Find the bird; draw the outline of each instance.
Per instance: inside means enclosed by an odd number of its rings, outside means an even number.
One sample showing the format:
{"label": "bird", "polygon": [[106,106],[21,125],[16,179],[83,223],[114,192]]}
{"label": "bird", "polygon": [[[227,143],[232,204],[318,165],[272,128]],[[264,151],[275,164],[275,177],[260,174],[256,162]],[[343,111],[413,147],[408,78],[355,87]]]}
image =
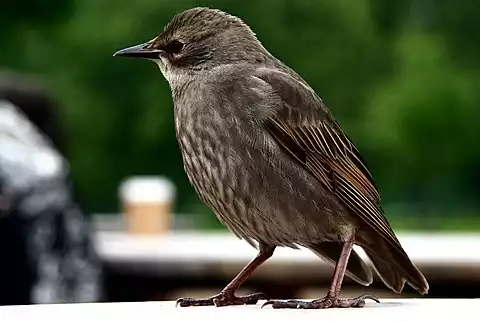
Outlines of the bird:
{"label": "bird", "polygon": [[[365,286],[372,284],[374,270],[388,288],[397,293],[402,291],[406,282],[420,294],[427,294],[429,286],[425,277],[409,258],[384,214],[375,180],[358,150],[322,99],[302,77],[267,50],[247,23],[238,17],[218,9],[203,7],[194,7],[176,14],[153,39],[118,51],[113,55],[151,60],[157,65],[168,83],[172,94],[175,131],[186,174],[199,197],[232,233],[258,250],[257,254],[220,293],[206,298],[180,298],[175,302],[182,307],[215,305],[220,306],[255,304],[260,300],[266,301],[262,306],[270,306],[276,309],[312,309],[364,307],[367,299],[379,302],[378,297],[367,294],[354,298],[340,298],[341,287],[345,276]],[[271,257],[277,247],[307,248],[334,267],[331,285],[325,297],[310,301],[294,300],[270,300],[263,292],[238,297],[235,293],[257,268]],[[363,249],[372,264],[368,265],[356,251],[354,244]]]}

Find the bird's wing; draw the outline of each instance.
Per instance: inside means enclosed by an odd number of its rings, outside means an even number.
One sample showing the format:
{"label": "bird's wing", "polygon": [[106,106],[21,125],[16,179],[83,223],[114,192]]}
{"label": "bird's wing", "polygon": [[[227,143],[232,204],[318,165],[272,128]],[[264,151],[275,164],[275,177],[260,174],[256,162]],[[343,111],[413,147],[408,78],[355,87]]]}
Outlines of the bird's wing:
{"label": "bird's wing", "polygon": [[343,131],[320,99],[309,86],[300,79],[296,79],[285,73],[266,69],[258,71],[257,77],[268,83],[276,94],[280,96],[282,103],[274,115],[264,120],[264,125],[268,131],[283,149],[296,160],[332,193],[355,213],[361,219],[393,245],[401,248],[398,240],[385,217],[380,202],[380,197],[374,181],[359,153],[354,145]]}

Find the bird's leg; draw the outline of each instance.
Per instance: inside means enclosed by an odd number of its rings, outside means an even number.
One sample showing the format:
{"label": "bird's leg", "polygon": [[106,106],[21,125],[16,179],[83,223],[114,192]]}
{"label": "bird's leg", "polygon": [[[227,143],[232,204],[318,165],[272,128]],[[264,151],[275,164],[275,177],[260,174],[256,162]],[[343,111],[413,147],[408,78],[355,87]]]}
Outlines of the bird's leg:
{"label": "bird's leg", "polygon": [[272,305],[273,308],[285,308],[308,309],[321,309],[338,307],[336,308],[349,308],[353,307],[360,308],[365,306],[365,299],[370,299],[379,303],[379,299],[371,295],[364,295],[351,299],[342,299],[338,297],[339,295],[351,251],[354,243],[355,235],[352,235],[351,238],[344,243],[339,259],[336,264],[332,282],[330,288],[326,297],[309,302],[297,300],[282,301],[276,300],[268,300],[262,307],[268,305]]}
{"label": "bird's leg", "polygon": [[236,290],[243,284],[258,267],[272,256],[275,248],[276,247],[259,243],[260,250],[256,257],[248,263],[232,281],[218,294],[209,298],[202,299],[190,298],[182,298],[178,299],[176,304],[182,307],[195,306],[205,306],[214,305],[218,307],[223,306],[233,305],[256,304],[261,299],[267,299],[266,295],[262,293],[256,293],[249,295],[239,297],[235,295]]}

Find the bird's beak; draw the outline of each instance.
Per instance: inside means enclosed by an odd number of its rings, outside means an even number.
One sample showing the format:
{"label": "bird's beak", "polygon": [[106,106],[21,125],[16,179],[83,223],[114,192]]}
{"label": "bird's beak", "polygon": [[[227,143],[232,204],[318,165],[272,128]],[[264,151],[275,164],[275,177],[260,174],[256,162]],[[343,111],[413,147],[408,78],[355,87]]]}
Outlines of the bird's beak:
{"label": "bird's beak", "polygon": [[160,49],[154,48],[149,48],[149,42],[142,44],[122,49],[116,52],[113,56],[119,56],[139,58],[148,59],[158,59],[160,54],[164,53],[164,51]]}

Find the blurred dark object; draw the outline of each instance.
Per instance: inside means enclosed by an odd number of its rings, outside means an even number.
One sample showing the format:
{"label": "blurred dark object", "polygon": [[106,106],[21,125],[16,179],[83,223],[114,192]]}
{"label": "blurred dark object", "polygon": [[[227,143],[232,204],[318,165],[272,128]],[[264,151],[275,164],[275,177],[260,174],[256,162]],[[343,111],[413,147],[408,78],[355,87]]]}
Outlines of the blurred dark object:
{"label": "blurred dark object", "polygon": [[51,95],[47,94],[47,89],[31,75],[28,77],[18,73],[10,71],[0,72],[0,100],[4,100],[8,101],[22,111],[24,116],[40,130],[51,142],[56,150],[67,157],[65,146],[65,142],[68,138],[57,113],[57,104]]}
{"label": "blurred dark object", "polygon": [[57,117],[55,104],[46,91],[26,76],[13,73],[0,74],[0,261],[0,305],[73,302],[91,302],[101,300],[101,266],[93,247],[90,228],[82,209],[76,201],[70,176],[68,161],[63,157],[64,145],[64,136]]}

